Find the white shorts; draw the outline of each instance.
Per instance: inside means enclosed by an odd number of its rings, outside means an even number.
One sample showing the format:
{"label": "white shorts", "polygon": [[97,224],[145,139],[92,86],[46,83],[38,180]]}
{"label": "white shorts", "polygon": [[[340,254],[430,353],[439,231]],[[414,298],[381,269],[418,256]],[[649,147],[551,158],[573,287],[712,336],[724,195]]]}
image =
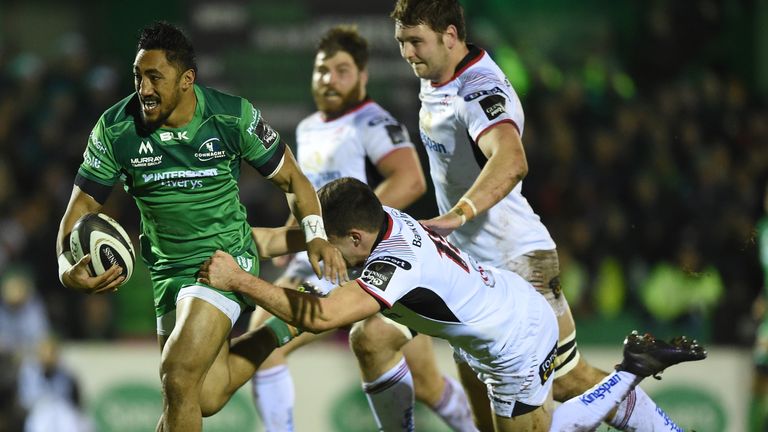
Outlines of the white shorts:
{"label": "white shorts", "polygon": [[[207,302],[217,308],[229,318],[231,322],[231,327],[233,327],[242,312],[241,306],[236,302],[226,297],[220,293],[205,286],[197,285],[191,285],[181,289],[177,295],[176,302],[187,297],[195,297]],[[170,335],[175,325],[176,315],[176,310],[173,310],[160,317],[157,318],[157,334],[163,336]]]}
{"label": "white shorts", "polygon": [[510,340],[504,352],[487,361],[478,360],[459,348],[454,349],[458,361],[463,360],[478,374],[478,378],[486,384],[493,411],[499,417],[511,418],[517,402],[531,406],[541,406],[545,401],[552,387],[557,350],[558,332],[558,324],[554,313],[542,295],[531,295],[527,306],[528,316],[514,318],[524,320],[525,325],[514,340]]}

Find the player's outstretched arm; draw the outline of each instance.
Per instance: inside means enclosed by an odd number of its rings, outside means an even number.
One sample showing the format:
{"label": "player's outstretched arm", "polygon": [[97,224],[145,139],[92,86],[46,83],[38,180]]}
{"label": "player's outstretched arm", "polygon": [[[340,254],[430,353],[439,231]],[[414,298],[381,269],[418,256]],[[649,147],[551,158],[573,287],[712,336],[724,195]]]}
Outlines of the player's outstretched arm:
{"label": "player's outstretched arm", "polygon": [[56,244],[56,252],[58,257],[60,282],[69,288],[78,290],[88,293],[101,293],[114,291],[124,278],[121,276],[122,270],[119,266],[113,265],[109,270],[98,276],[94,277],[89,273],[87,266],[91,259],[90,255],[86,255],[76,263],[72,259],[69,249],[69,243],[68,239],[74,225],[80,217],[86,214],[99,211],[102,205],[89,195],[81,190],[78,186],[74,186],[67,209],[60,223]]}
{"label": "player's outstretched arm", "polygon": [[313,333],[319,333],[353,323],[375,314],[381,309],[378,303],[352,280],[337,288],[325,299],[294,290],[275,286],[242,270],[232,256],[222,251],[218,251],[202,265],[197,280],[222,290],[237,292],[252,298],[257,304],[280,319],[292,325]]}
{"label": "player's outstretched arm", "polygon": [[259,257],[267,259],[295,253],[301,251],[306,250],[306,246],[304,234],[298,226],[285,226],[276,228],[256,227],[252,227],[252,234],[258,250]]}
{"label": "player's outstretched arm", "polygon": [[508,122],[502,122],[491,127],[478,138],[478,146],[486,157],[487,161],[474,183],[449,212],[432,219],[420,221],[426,226],[443,235],[447,235],[481,213],[494,206],[512,191],[515,186],[524,178],[528,171],[527,161],[520,136],[515,126]]}
{"label": "player's outstretched arm", "polygon": [[[333,282],[347,281],[346,265],[340,252],[328,242],[325,233],[320,205],[315,190],[309,181],[299,168],[290,149],[286,147],[283,162],[279,170],[270,180],[287,194],[292,194],[293,204],[292,212],[300,222],[302,228],[305,234],[308,255],[316,275],[324,278]],[[319,261],[323,261],[323,267],[320,266]]]}

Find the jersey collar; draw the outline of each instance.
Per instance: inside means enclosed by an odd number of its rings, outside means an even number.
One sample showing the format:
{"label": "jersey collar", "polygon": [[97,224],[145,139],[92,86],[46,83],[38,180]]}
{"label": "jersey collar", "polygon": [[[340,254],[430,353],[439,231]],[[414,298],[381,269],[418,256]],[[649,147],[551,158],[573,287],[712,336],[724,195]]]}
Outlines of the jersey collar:
{"label": "jersey collar", "polygon": [[372,247],[372,251],[376,249],[381,241],[388,239],[391,234],[393,227],[393,221],[390,215],[385,211],[385,217],[380,227],[378,235]]}
{"label": "jersey collar", "polygon": [[467,45],[469,51],[463,59],[459,62],[455,68],[453,76],[447,81],[440,83],[431,82],[431,85],[436,88],[447,84],[454,80],[459,76],[467,69],[479,61],[483,56],[485,52],[484,50],[472,44]]}
{"label": "jersey collar", "polygon": [[360,102],[352,106],[338,114],[331,117],[326,117],[324,113],[320,113],[321,117],[324,122],[330,122],[336,120],[349,114],[359,110],[363,107],[369,103],[374,102],[369,96],[365,96]]}

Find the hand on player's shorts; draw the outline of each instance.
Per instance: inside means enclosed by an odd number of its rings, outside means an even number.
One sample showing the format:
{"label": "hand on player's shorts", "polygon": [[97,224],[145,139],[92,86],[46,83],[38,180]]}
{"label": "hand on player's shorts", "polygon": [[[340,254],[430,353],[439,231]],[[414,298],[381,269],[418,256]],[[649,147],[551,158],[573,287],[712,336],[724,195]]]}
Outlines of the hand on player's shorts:
{"label": "hand on player's shorts", "polygon": [[[307,244],[307,251],[310,262],[314,271],[317,276],[338,284],[348,281],[346,265],[341,252],[327,241],[320,238],[315,238]],[[324,262],[321,268],[319,261]]]}
{"label": "hand on player's shorts", "polygon": [[239,272],[244,272],[231,255],[218,249],[211,257],[202,264],[197,279],[198,281],[224,291],[235,291],[235,279]]}
{"label": "hand on player's shorts", "polygon": [[74,289],[90,294],[99,294],[116,291],[118,287],[123,281],[122,268],[116,265],[111,266],[108,270],[98,276],[92,276],[88,269],[88,265],[92,259],[89,253],[80,259],[72,268],[65,272],[62,278],[63,283],[69,288]]}
{"label": "hand on player's shorts", "polygon": [[462,218],[454,212],[448,212],[448,213],[426,220],[420,220],[420,223],[426,227],[443,236],[447,236],[462,225]]}

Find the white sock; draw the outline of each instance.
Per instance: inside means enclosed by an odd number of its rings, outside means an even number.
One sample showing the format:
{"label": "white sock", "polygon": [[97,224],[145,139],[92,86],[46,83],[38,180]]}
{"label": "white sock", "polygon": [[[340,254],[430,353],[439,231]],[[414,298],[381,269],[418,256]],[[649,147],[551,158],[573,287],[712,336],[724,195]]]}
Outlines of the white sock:
{"label": "white sock", "polygon": [[623,371],[614,371],[593,387],[580,395],[568,400],[556,409],[553,416],[551,431],[591,431],[598,427],[611,410],[619,405],[627,396],[640,380],[636,375]]}
{"label": "white sock", "polygon": [[413,410],[415,401],[413,379],[404,357],[399,363],[372,382],[363,384],[363,388],[380,431],[386,432],[414,431],[414,425]]}
{"label": "white sock", "polygon": [[445,383],[445,387],[440,399],[436,405],[431,408],[455,432],[477,432],[473,419],[466,394],[460,383],[451,377],[447,376],[443,376]]}
{"label": "white sock", "polygon": [[293,416],[293,409],[295,397],[293,380],[287,365],[280,365],[267,369],[257,371],[252,380],[252,388],[255,406],[263,421],[266,432],[290,432],[294,431]]}
{"label": "white sock", "polygon": [[636,387],[620,405],[614,418],[608,423],[613,427],[620,430],[633,432],[650,431],[682,431],[666,414],[663,410],[656,405],[653,401],[640,387]]}

